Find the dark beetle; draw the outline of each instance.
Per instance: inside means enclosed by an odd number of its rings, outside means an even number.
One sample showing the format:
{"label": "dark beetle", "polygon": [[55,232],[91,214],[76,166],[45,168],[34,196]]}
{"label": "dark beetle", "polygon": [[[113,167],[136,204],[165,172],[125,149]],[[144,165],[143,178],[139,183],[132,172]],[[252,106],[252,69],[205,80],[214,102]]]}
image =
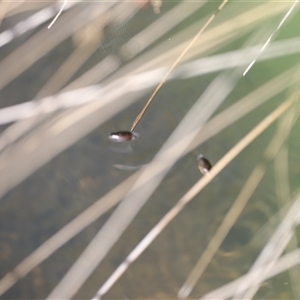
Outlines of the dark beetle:
{"label": "dark beetle", "polygon": [[212,167],[211,163],[201,154],[197,157],[198,167],[201,173],[205,175],[209,173],[209,172]]}
{"label": "dark beetle", "polygon": [[108,137],[111,141],[116,142],[124,142],[131,141],[137,138],[138,136],[138,134],[132,131],[117,131],[119,132],[114,132],[110,133]]}

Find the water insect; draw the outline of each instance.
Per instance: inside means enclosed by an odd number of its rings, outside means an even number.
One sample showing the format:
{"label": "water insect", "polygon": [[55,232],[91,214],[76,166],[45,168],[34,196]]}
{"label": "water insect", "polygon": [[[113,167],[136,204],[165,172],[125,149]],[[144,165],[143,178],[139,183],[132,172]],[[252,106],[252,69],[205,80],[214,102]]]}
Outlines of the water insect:
{"label": "water insect", "polygon": [[207,175],[212,167],[212,166],[208,159],[207,159],[201,154],[197,157],[198,167],[200,171],[203,175]]}
{"label": "water insect", "polygon": [[113,132],[108,135],[109,140],[113,141],[114,142],[124,142],[131,141],[137,138],[138,136],[138,134],[132,131],[116,131],[118,132]]}

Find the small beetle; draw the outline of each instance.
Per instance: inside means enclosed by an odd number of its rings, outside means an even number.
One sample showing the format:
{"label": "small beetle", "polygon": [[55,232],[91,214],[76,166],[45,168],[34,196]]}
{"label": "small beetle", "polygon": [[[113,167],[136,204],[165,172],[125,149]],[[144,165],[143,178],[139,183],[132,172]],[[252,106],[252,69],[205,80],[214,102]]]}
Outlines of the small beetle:
{"label": "small beetle", "polygon": [[207,175],[212,167],[211,163],[201,154],[197,157],[198,167],[200,171],[203,175]]}
{"label": "small beetle", "polygon": [[138,136],[138,134],[132,131],[119,131],[117,132],[113,132],[108,135],[109,140],[113,141],[114,142],[124,142],[131,141],[137,138]]}

